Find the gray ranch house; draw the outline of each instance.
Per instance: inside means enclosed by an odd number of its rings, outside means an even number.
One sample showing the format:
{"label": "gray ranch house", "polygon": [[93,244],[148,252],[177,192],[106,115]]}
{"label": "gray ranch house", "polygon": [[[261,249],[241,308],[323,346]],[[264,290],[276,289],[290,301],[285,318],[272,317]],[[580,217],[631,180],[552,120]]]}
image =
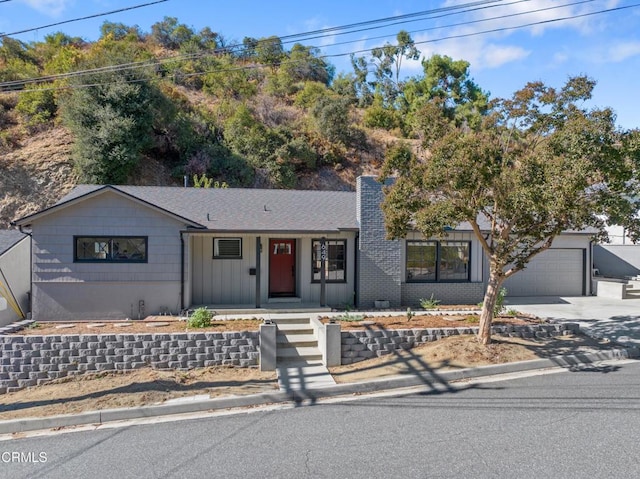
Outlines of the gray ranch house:
{"label": "gray ranch house", "polygon": [[[142,318],[150,314],[175,313],[204,304],[215,309],[295,305],[308,308],[322,306],[373,308],[378,300],[392,307],[416,306],[421,298],[435,297],[446,303],[474,304],[482,300],[488,274],[487,263],[480,246],[468,227],[461,225],[453,229],[445,240],[432,240],[414,232],[401,240],[387,240],[380,206],[384,188],[374,177],[358,177],[356,192],[80,185],[55,205],[13,222],[31,236],[31,272],[32,318],[39,320]],[[528,268],[508,281],[509,295],[591,295],[591,242],[588,233],[566,233],[556,240],[552,249],[537,256]]]}

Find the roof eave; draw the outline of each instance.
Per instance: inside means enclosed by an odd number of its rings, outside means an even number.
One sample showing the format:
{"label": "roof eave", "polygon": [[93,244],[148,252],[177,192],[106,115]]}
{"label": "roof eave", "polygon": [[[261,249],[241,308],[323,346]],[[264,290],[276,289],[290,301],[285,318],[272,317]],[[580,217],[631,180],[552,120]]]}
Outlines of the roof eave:
{"label": "roof eave", "polygon": [[76,204],[90,198],[98,196],[107,191],[110,191],[123,196],[133,201],[151,208],[186,224],[198,228],[204,228],[204,226],[190,219],[177,214],[153,204],[121,190],[117,186],[109,185],[105,185],[97,189],[76,197],[70,199],[64,202],[56,204],[37,212],[18,219],[10,223],[15,226],[30,226],[33,222],[54,212]]}

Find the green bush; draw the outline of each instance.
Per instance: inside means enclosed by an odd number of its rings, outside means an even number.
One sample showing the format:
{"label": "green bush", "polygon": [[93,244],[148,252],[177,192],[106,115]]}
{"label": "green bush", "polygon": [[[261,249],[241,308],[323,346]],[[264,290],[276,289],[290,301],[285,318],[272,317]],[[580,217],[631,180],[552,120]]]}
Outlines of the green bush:
{"label": "green bush", "polygon": [[424,298],[419,300],[420,306],[424,309],[435,309],[441,301],[434,298],[434,294],[432,293],[429,299],[424,299]]}
{"label": "green bush", "polygon": [[57,111],[57,105],[55,101],[53,90],[39,89],[23,92],[19,96],[18,102],[15,109],[26,118],[28,125],[32,126],[45,123],[54,118]]}
{"label": "green bush", "polygon": [[364,125],[371,128],[382,128],[386,130],[391,130],[399,126],[400,122],[396,111],[391,109],[384,108],[382,105],[374,104],[365,110],[363,121]]}
{"label": "green bush", "polygon": [[192,328],[205,328],[211,326],[212,313],[206,307],[202,307],[195,310],[193,314],[188,318],[187,325]]}

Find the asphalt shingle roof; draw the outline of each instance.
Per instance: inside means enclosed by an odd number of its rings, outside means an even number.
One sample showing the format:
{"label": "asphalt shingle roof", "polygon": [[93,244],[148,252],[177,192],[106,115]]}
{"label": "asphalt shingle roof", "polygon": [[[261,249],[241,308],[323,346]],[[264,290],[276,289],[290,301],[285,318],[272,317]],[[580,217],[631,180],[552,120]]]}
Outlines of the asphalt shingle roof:
{"label": "asphalt shingle roof", "polygon": [[4,254],[8,250],[16,244],[21,240],[26,237],[26,235],[17,230],[0,230],[0,255]]}
{"label": "asphalt shingle roof", "polygon": [[[357,229],[355,192],[298,190],[252,189],[234,188],[216,189],[173,187],[133,186],[111,186],[115,189],[196,223],[210,230],[221,231],[319,231],[336,231],[340,229]],[[57,204],[63,203],[103,187],[94,185],[79,185]]]}

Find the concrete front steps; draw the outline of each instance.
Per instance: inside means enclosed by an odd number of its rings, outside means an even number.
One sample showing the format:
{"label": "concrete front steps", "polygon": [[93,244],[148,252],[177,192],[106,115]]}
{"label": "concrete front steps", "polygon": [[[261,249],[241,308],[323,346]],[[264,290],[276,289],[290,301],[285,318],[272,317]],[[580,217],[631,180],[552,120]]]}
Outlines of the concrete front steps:
{"label": "concrete front steps", "polygon": [[277,364],[283,363],[317,361],[322,360],[322,355],[318,347],[318,342],[313,329],[308,318],[281,318],[273,320],[277,328],[276,337],[277,352],[276,357]]}
{"label": "concrete front steps", "polygon": [[280,391],[305,395],[305,391],[336,385],[335,381],[323,363],[322,354],[318,346],[318,341],[309,318],[279,318],[273,320],[276,326],[276,369]]}
{"label": "concrete front steps", "polygon": [[640,298],[640,280],[630,280],[625,286],[624,299],[635,299]]}

